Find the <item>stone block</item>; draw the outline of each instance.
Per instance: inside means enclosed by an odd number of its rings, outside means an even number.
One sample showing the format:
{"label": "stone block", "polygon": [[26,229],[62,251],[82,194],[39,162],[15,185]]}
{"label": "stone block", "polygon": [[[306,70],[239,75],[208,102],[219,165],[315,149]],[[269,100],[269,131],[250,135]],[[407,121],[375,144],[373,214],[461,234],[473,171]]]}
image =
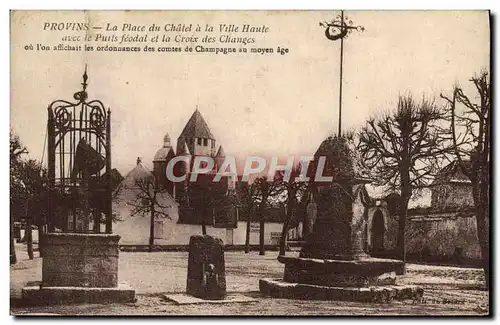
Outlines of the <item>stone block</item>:
{"label": "stone block", "polygon": [[361,287],[368,286],[391,285],[396,283],[396,271],[403,263],[397,260],[370,258],[359,260],[329,260],[283,256],[279,256],[278,261],[285,264],[284,281],[308,284],[331,286]]}
{"label": "stone block", "polygon": [[279,279],[261,279],[259,282],[259,288],[261,292],[272,297],[279,298],[315,300],[349,301],[366,302],[374,302],[378,303],[385,302],[389,302],[393,300],[417,300],[422,298],[423,294],[423,289],[417,286],[411,285],[398,285],[358,288],[356,287],[334,287],[304,284],[286,282]]}
{"label": "stone block", "polygon": [[105,288],[110,287],[116,287],[118,283],[118,275],[113,273],[97,273],[95,279],[95,281],[93,286],[97,287],[101,287]]}
{"label": "stone block", "polygon": [[121,237],[117,235],[101,234],[86,234],[56,233],[44,235],[44,256],[42,264],[42,281],[44,286],[51,287],[64,287],[69,286],[82,287],[110,288],[118,286],[118,253],[119,255],[118,242]]}
{"label": "stone block", "polygon": [[95,288],[73,287],[44,287],[36,286],[26,287],[22,289],[23,302],[29,305],[48,305],[61,304],[84,303],[112,303],[116,302],[125,303],[135,302],[135,291],[126,285],[122,284],[114,288]]}
{"label": "stone block", "polygon": [[89,256],[85,256],[84,263],[84,273],[95,273],[100,271],[102,263],[102,257]]}
{"label": "stone block", "polygon": [[206,299],[223,299],[226,295],[225,265],[223,243],[221,239],[206,235],[204,236],[190,236],[188,263],[187,285],[186,289],[187,293],[199,298]]}
{"label": "stone block", "polygon": [[285,266],[284,281],[288,282],[319,285],[337,287],[337,286],[356,287],[363,287],[385,285],[391,285],[396,283],[396,276],[395,272],[390,272],[379,274],[367,275],[369,274],[353,273],[349,274],[345,273],[333,273],[326,268],[321,269],[317,268],[306,269],[301,269],[294,265],[289,264]]}
{"label": "stone block", "polygon": [[112,256],[105,256],[101,258],[100,259],[100,264],[101,262],[100,269],[106,272],[113,273],[118,271],[118,257]]}

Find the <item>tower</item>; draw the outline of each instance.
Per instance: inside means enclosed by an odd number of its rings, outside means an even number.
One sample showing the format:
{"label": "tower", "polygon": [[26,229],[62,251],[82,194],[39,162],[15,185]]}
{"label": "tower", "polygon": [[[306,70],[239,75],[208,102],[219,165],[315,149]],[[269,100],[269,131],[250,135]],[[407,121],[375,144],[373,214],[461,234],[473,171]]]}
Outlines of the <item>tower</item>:
{"label": "tower", "polygon": [[194,156],[209,156],[213,157],[215,154],[215,147],[216,141],[204,119],[197,108],[186,124],[178,139],[177,146],[177,150],[185,141],[190,153]]}
{"label": "tower", "polygon": [[171,145],[170,135],[166,133],[163,140],[163,146],[156,153],[153,160],[153,172],[158,182],[166,188],[170,195],[174,195],[173,191],[174,187],[173,183],[167,179],[166,172],[166,168],[168,163],[171,159],[175,157],[174,151]]}
{"label": "tower", "polygon": [[222,146],[219,146],[219,148],[216,155],[215,156],[214,161],[215,159],[215,163],[217,170],[220,168],[224,161],[226,156]]}
{"label": "tower", "polygon": [[174,174],[177,176],[186,175],[185,181],[176,183],[174,184],[175,188],[175,198],[179,204],[179,223],[190,223],[190,219],[192,215],[188,190],[188,185],[189,173],[191,162],[191,154],[189,149],[186,143],[183,139],[179,139],[178,142],[176,156],[184,156],[189,158],[188,162],[180,162],[175,165],[174,170]]}

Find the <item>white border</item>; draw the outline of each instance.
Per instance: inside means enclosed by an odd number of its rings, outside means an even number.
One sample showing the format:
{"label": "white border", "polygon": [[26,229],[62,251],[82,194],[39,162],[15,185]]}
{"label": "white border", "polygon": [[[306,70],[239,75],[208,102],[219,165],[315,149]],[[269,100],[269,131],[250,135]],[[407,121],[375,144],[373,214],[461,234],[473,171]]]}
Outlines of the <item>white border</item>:
{"label": "white border", "polygon": [[[2,278],[0,291],[2,295],[2,324],[13,322],[13,318],[8,316],[10,311],[9,292],[9,269],[7,265],[9,229],[9,221],[7,208],[9,204],[8,197],[9,188],[7,148],[7,139],[10,126],[9,113],[10,109],[9,96],[9,71],[10,67],[9,56],[10,47],[6,40],[10,40],[9,30],[10,24],[9,9],[169,9],[174,10],[187,9],[191,10],[204,9],[231,9],[235,10],[262,9],[310,9],[355,9],[378,10],[389,9],[406,10],[410,9],[419,10],[465,10],[492,9],[493,15],[498,15],[499,0],[452,1],[439,1],[433,0],[407,1],[363,1],[357,0],[328,2],[311,0],[305,1],[291,1],[281,2],[265,0],[241,1],[212,1],[208,2],[200,1],[177,1],[173,2],[140,0],[125,0],[112,2],[100,0],[89,0],[69,3],[65,1],[46,1],[42,2],[30,1],[2,1],[0,14],[2,27],[3,44],[0,52],[2,64],[0,78],[1,85],[2,109],[0,109],[0,119],[2,134],[1,148],[4,155],[0,161],[0,170],[5,171],[0,174],[1,193],[0,198],[4,213],[0,220],[4,234],[3,238],[4,242],[1,246],[3,259],[1,270]],[[262,324],[270,321],[274,322],[279,320],[255,319],[251,322]],[[498,128],[500,114],[495,113],[495,123]],[[491,231],[496,235],[499,221],[495,220],[496,227]],[[494,153],[498,152],[498,141],[495,141]],[[142,322],[146,319],[134,319],[133,322]],[[498,40],[498,36],[495,32],[494,45]],[[168,319],[169,324],[178,320]],[[76,321],[63,320],[64,322],[72,323]],[[346,321],[335,319],[335,323]],[[500,202],[495,194],[494,201]],[[435,321],[430,319],[425,319],[419,321]],[[495,103],[498,94],[495,90]],[[285,319],[280,322],[288,322],[291,320]],[[199,319],[205,322],[210,319]],[[497,76],[497,68],[493,73]],[[498,281],[494,289],[498,289]],[[374,319],[364,319],[369,322]],[[101,319],[97,323],[105,322]],[[495,131],[494,137],[498,139]],[[496,214],[491,217],[496,219]],[[402,319],[406,322],[410,319]],[[304,321],[302,318],[297,321]]]}

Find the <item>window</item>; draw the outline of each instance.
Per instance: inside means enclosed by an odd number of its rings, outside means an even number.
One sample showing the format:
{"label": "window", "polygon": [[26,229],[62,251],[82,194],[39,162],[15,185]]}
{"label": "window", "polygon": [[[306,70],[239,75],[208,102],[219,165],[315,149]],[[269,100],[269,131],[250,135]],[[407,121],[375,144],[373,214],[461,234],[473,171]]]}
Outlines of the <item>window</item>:
{"label": "window", "polygon": [[213,140],[211,140],[211,147],[212,149],[215,148],[215,141]]}
{"label": "window", "polygon": [[204,146],[208,146],[208,139],[204,138],[203,140],[203,144]]}
{"label": "window", "polygon": [[197,140],[199,141],[197,141],[198,145],[202,145],[202,138],[198,138]]}

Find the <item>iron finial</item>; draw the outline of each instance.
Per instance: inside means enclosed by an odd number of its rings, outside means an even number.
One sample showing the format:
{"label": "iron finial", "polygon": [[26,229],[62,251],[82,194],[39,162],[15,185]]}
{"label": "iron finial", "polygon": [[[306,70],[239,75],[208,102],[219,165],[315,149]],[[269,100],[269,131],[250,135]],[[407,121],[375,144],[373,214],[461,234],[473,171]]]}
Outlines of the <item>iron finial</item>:
{"label": "iron finial", "polygon": [[87,81],[88,77],[87,72],[87,64],[85,64],[85,68],[83,76],[83,81],[82,85],[83,87],[83,91],[85,91],[87,86]]}

